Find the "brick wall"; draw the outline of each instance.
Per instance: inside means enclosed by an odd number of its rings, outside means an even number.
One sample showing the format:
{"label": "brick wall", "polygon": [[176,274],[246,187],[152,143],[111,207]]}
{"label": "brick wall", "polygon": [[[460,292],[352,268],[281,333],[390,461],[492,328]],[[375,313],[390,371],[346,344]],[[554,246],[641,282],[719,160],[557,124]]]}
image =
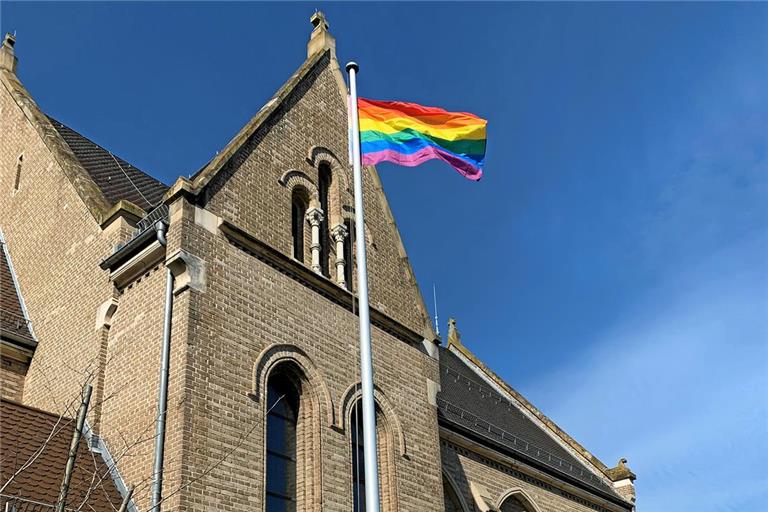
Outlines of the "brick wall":
{"label": "brick wall", "polygon": [[[96,371],[100,339],[94,327],[97,307],[112,295],[112,286],[105,273],[98,268],[98,262],[109,252],[116,241],[115,233],[104,233],[45,144],[31,119],[30,110],[23,112],[10,92],[9,83],[4,77],[0,86],[0,189],[0,219],[19,283],[39,344],[26,378],[24,402],[59,414],[77,403],[83,383]],[[18,190],[15,189],[18,156],[24,154]]]}
{"label": "brick wall", "polygon": [[[329,217],[331,223],[336,222],[341,210],[352,216],[352,195],[343,191],[352,187],[352,178],[348,163],[346,98],[342,97],[335,72],[335,63],[327,53],[276,112],[210,184],[206,208],[287,255],[292,254],[291,221],[291,189],[277,182],[288,170],[298,170],[306,174],[316,185],[318,181],[318,162],[310,163],[312,152],[335,156],[332,160],[334,179],[338,178],[342,189],[338,205],[332,193]],[[408,263],[378,180],[371,171],[365,171],[364,195],[368,241],[368,265],[371,304],[417,332],[423,333],[430,320],[421,308],[421,297],[409,269]],[[309,245],[307,241],[305,262],[309,263]],[[332,250],[331,267],[336,254]]]}
{"label": "brick wall", "polygon": [[[472,510],[479,510],[474,503],[474,499],[470,490],[470,483],[482,486],[487,491],[487,496],[496,505],[506,496],[514,497],[516,502],[508,505],[510,510],[517,510],[522,503],[528,510],[537,510],[549,512],[584,512],[589,511],[606,512],[615,508],[609,509],[599,504],[599,499],[589,500],[570,492],[565,491],[563,487],[533,476],[524,472],[510,464],[503,464],[496,460],[492,460],[464,447],[459,446],[448,440],[441,439],[442,468],[455,484],[459,493]],[[507,508],[501,508],[506,512]]]}
{"label": "brick wall", "polygon": [[25,364],[10,358],[0,357],[0,396],[12,400],[20,402],[22,401],[24,386],[25,376],[28,366]]}

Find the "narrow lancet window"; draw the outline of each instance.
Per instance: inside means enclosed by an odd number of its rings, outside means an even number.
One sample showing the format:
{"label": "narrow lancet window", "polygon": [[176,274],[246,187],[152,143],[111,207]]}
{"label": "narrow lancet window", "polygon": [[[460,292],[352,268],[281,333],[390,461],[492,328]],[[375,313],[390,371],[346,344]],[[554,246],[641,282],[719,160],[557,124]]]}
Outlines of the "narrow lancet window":
{"label": "narrow lancet window", "polygon": [[20,183],[22,168],[23,158],[23,154],[18,157],[17,161],[15,178],[14,183],[14,191],[18,191],[20,187]]}
{"label": "narrow lancet window", "polygon": [[304,235],[305,217],[307,209],[307,203],[299,190],[294,190],[292,201],[292,224],[291,228],[293,247],[293,257],[300,262],[304,262]]}
{"label": "narrow lancet window", "polygon": [[321,221],[320,228],[320,257],[321,271],[324,276],[329,277],[329,256],[330,250],[329,217],[329,193],[331,182],[331,170],[329,165],[325,164],[321,164],[319,168],[318,190],[320,202],[320,206],[323,212],[325,218]]}
{"label": "narrow lancet window", "polygon": [[267,388],[267,415],[266,438],[267,445],[266,474],[266,512],[297,512],[297,431],[299,400],[297,391],[292,382],[280,374],[270,377]]}
{"label": "narrow lancet window", "polygon": [[352,418],[351,424],[352,428],[351,435],[353,483],[353,512],[363,512],[366,510],[365,503],[365,468],[363,433],[363,427],[362,408],[360,402],[357,402],[352,411]]}

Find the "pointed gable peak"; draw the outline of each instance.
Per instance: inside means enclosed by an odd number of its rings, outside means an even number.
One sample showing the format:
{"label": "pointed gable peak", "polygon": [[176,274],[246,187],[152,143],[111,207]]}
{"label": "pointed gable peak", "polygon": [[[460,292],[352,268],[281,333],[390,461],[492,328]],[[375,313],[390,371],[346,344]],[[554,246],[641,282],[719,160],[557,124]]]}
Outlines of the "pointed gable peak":
{"label": "pointed gable peak", "polygon": [[463,346],[461,340],[460,334],[456,326],[456,320],[453,318],[449,318],[448,342],[448,346]]}
{"label": "pointed gable peak", "polygon": [[329,24],[326,17],[322,11],[317,11],[309,18],[313,28],[307,48],[307,56],[308,58],[315,54],[328,50],[335,53],[335,39],[329,31]]}

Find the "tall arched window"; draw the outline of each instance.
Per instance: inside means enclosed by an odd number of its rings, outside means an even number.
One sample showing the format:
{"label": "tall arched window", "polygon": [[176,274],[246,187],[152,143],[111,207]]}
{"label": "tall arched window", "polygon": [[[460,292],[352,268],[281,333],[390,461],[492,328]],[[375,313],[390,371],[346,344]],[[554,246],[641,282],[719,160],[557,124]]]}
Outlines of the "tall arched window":
{"label": "tall arched window", "polygon": [[307,210],[307,200],[306,195],[299,187],[293,190],[292,199],[292,220],[291,229],[293,248],[293,257],[300,262],[304,262],[305,218]]}
{"label": "tall arched window", "polygon": [[353,512],[362,512],[366,511],[365,502],[366,485],[364,469],[365,465],[363,429],[363,416],[361,404],[359,400],[355,405],[352,411],[351,423],[352,457],[353,507]]}
{"label": "tall arched window", "polygon": [[461,502],[455,489],[445,475],[443,475],[443,483],[444,505],[445,512],[464,512]]}
{"label": "tall arched window", "polygon": [[517,496],[513,495],[507,498],[502,504],[500,508],[500,512],[529,512],[529,510],[522,501]]}
{"label": "tall arched window", "polygon": [[[382,512],[393,512],[398,510],[397,501],[398,501],[395,465],[394,442],[388,422],[377,404],[376,411],[377,451],[379,467],[379,494]],[[353,512],[365,512],[365,501],[366,484],[364,470],[365,466],[362,400],[357,400],[350,413],[350,432],[352,461],[353,507]]]}
{"label": "tall arched window", "polygon": [[329,222],[329,192],[331,184],[331,169],[328,164],[324,163],[319,166],[318,175],[318,191],[320,203],[320,207],[323,211],[324,217],[320,225],[320,257],[321,271],[324,276],[329,277],[329,263],[330,245]]}
{"label": "tall arched window", "polygon": [[296,512],[297,508],[297,427],[299,415],[299,395],[293,383],[284,374],[277,374],[269,378],[267,386],[266,464],[266,512]]}

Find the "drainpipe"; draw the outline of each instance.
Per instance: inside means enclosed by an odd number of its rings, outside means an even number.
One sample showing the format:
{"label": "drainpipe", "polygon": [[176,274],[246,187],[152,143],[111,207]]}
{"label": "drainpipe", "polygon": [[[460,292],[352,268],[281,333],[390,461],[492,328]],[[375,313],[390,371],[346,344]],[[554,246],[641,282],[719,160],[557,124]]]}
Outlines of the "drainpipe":
{"label": "drainpipe", "polygon": [[[166,266],[166,285],[161,364],[159,384],[155,448],[154,459],[151,512],[157,512],[161,510],[164,451],[168,390],[170,349],[173,301],[174,276],[170,269]],[[169,225],[162,221],[158,221],[155,225],[157,240],[163,247],[167,246],[166,233]]]}

